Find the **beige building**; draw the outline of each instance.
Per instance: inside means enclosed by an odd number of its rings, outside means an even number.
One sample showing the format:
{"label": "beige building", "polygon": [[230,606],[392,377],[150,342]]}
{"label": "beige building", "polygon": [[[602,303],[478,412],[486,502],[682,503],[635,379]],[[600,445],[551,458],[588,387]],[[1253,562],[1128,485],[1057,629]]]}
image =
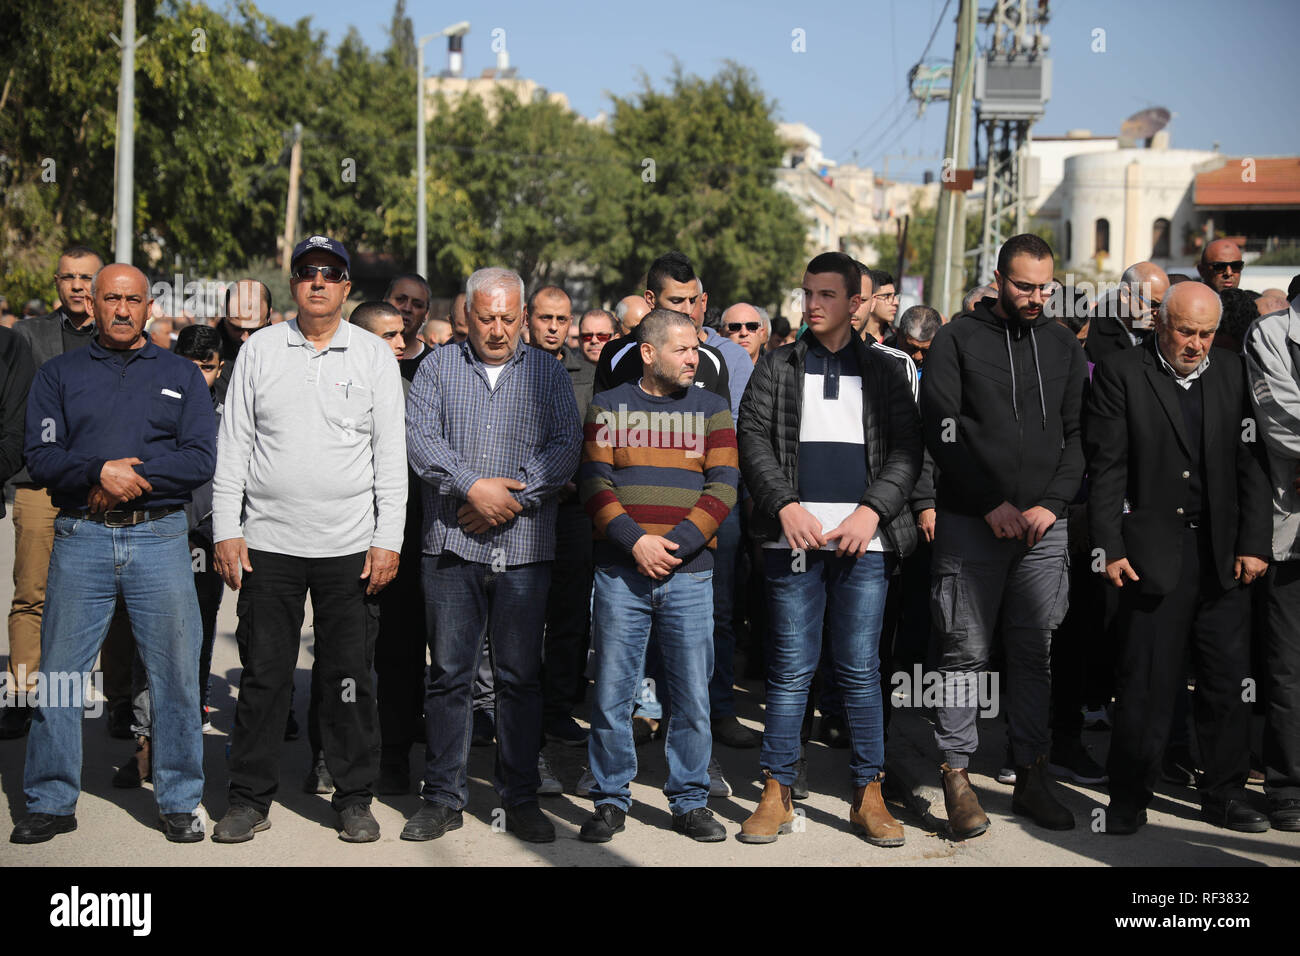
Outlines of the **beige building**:
{"label": "beige building", "polygon": [[896,233],[902,218],[913,210],[933,205],[938,189],[938,184],[921,185],[889,181],[876,176],[872,168],[836,163],[822,155],[820,135],[802,123],[778,123],[778,132],[786,147],[780,168],[776,169],[776,187],[791,197],[809,223],[807,239],[810,252],[830,250],[843,251],[869,265],[875,265],[876,255],[869,238],[885,232]]}
{"label": "beige building", "polygon": [[497,53],[497,67],[485,68],[478,77],[468,77],[461,74],[459,61],[439,75],[425,78],[425,98],[426,119],[431,119],[437,110],[437,95],[443,96],[449,108],[454,110],[459,101],[467,95],[477,97],[487,105],[489,118],[495,120],[496,93],[502,90],[510,92],[522,103],[545,101],[555,104],[566,111],[570,109],[567,98],[563,93],[551,92],[534,80],[519,76],[517,68],[509,65],[508,52]]}

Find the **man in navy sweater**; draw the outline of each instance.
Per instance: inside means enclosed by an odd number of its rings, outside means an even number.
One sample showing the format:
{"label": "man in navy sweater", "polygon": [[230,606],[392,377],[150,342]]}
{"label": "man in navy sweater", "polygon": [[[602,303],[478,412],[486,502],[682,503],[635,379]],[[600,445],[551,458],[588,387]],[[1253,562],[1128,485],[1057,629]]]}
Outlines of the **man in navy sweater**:
{"label": "man in navy sweater", "polygon": [[53,358],[39,369],[27,404],[25,453],[32,480],[49,489],[58,509],[42,627],[41,695],[31,728],[24,781],[28,814],[14,827],[12,843],[37,843],[76,829],[75,808],[80,789],[82,711],[92,670],[120,595],[126,606],[152,691],[155,742],[153,776],[164,833],[173,843],[203,840],[203,824],[195,814],[202,798],[203,778],[197,668],[203,632],[191,568],[184,509],[192,490],[211,479],[215,466],[215,418],[207,387],[194,363],[152,345],[142,331],[151,304],[145,275],[130,265],[115,264],[101,269],[92,284],[92,310],[100,325],[91,345]]}

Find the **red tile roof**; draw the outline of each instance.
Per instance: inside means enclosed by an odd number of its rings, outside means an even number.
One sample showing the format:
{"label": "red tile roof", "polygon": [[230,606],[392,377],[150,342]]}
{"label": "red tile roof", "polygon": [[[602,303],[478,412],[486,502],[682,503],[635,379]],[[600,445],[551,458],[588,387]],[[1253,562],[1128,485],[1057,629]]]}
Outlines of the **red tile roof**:
{"label": "red tile roof", "polygon": [[1229,158],[1221,168],[1200,173],[1195,177],[1194,202],[1197,206],[1239,207],[1244,206],[1300,206],[1300,157],[1282,158]]}

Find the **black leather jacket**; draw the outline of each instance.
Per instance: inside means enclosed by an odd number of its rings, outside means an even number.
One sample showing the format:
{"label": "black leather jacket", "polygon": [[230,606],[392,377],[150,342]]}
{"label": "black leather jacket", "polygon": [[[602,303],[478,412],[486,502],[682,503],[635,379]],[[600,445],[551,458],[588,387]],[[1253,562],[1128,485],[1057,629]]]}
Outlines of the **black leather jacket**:
{"label": "black leather jacket", "polygon": [[[805,359],[813,335],[809,329],[795,342],[760,357],[741,402],[738,429],[741,473],[754,503],[751,529],[758,540],[776,540],[782,532],[777,512],[788,503],[798,501],[798,455]],[[860,502],[879,513],[881,534],[900,557],[910,554],[917,542],[917,531],[907,500],[921,471],[923,444],[919,415],[902,365],[882,350],[869,348],[857,335],[850,337],[863,380],[863,422],[869,484]]]}

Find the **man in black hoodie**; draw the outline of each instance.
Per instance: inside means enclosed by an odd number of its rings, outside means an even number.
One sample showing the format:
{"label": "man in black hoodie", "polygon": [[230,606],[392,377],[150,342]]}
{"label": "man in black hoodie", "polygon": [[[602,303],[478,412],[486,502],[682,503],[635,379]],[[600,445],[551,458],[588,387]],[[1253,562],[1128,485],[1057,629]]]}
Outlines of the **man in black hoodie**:
{"label": "man in black hoodie", "polygon": [[[1073,334],[1042,313],[1054,289],[1052,249],[1040,238],[1026,234],[1012,237],[1000,249],[995,277],[998,298],[986,297],[938,331],[927,357],[920,398],[926,444],[938,470],[931,609],[941,648],[942,703],[937,709],[936,741],[945,761],[941,768],[950,830],[958,839],[981,835],[990,824],[969,784],[966,767],[977,746],[977,676],[986,671],[993,634],[1001,631],[1011,692],[1006,695],[1010,741],[1017,773],[1012,809],[1051,829],[1072,829],[1074,818],[1049,791],[1044,766],[1049,744],[1050,641],[1068,606],[1066,507],[1075,496],[1085,471],[1079,422],[1086,370],[1084,354]],[[995,686],[992,701],[978,695],[983,706],[999,701]]]}

